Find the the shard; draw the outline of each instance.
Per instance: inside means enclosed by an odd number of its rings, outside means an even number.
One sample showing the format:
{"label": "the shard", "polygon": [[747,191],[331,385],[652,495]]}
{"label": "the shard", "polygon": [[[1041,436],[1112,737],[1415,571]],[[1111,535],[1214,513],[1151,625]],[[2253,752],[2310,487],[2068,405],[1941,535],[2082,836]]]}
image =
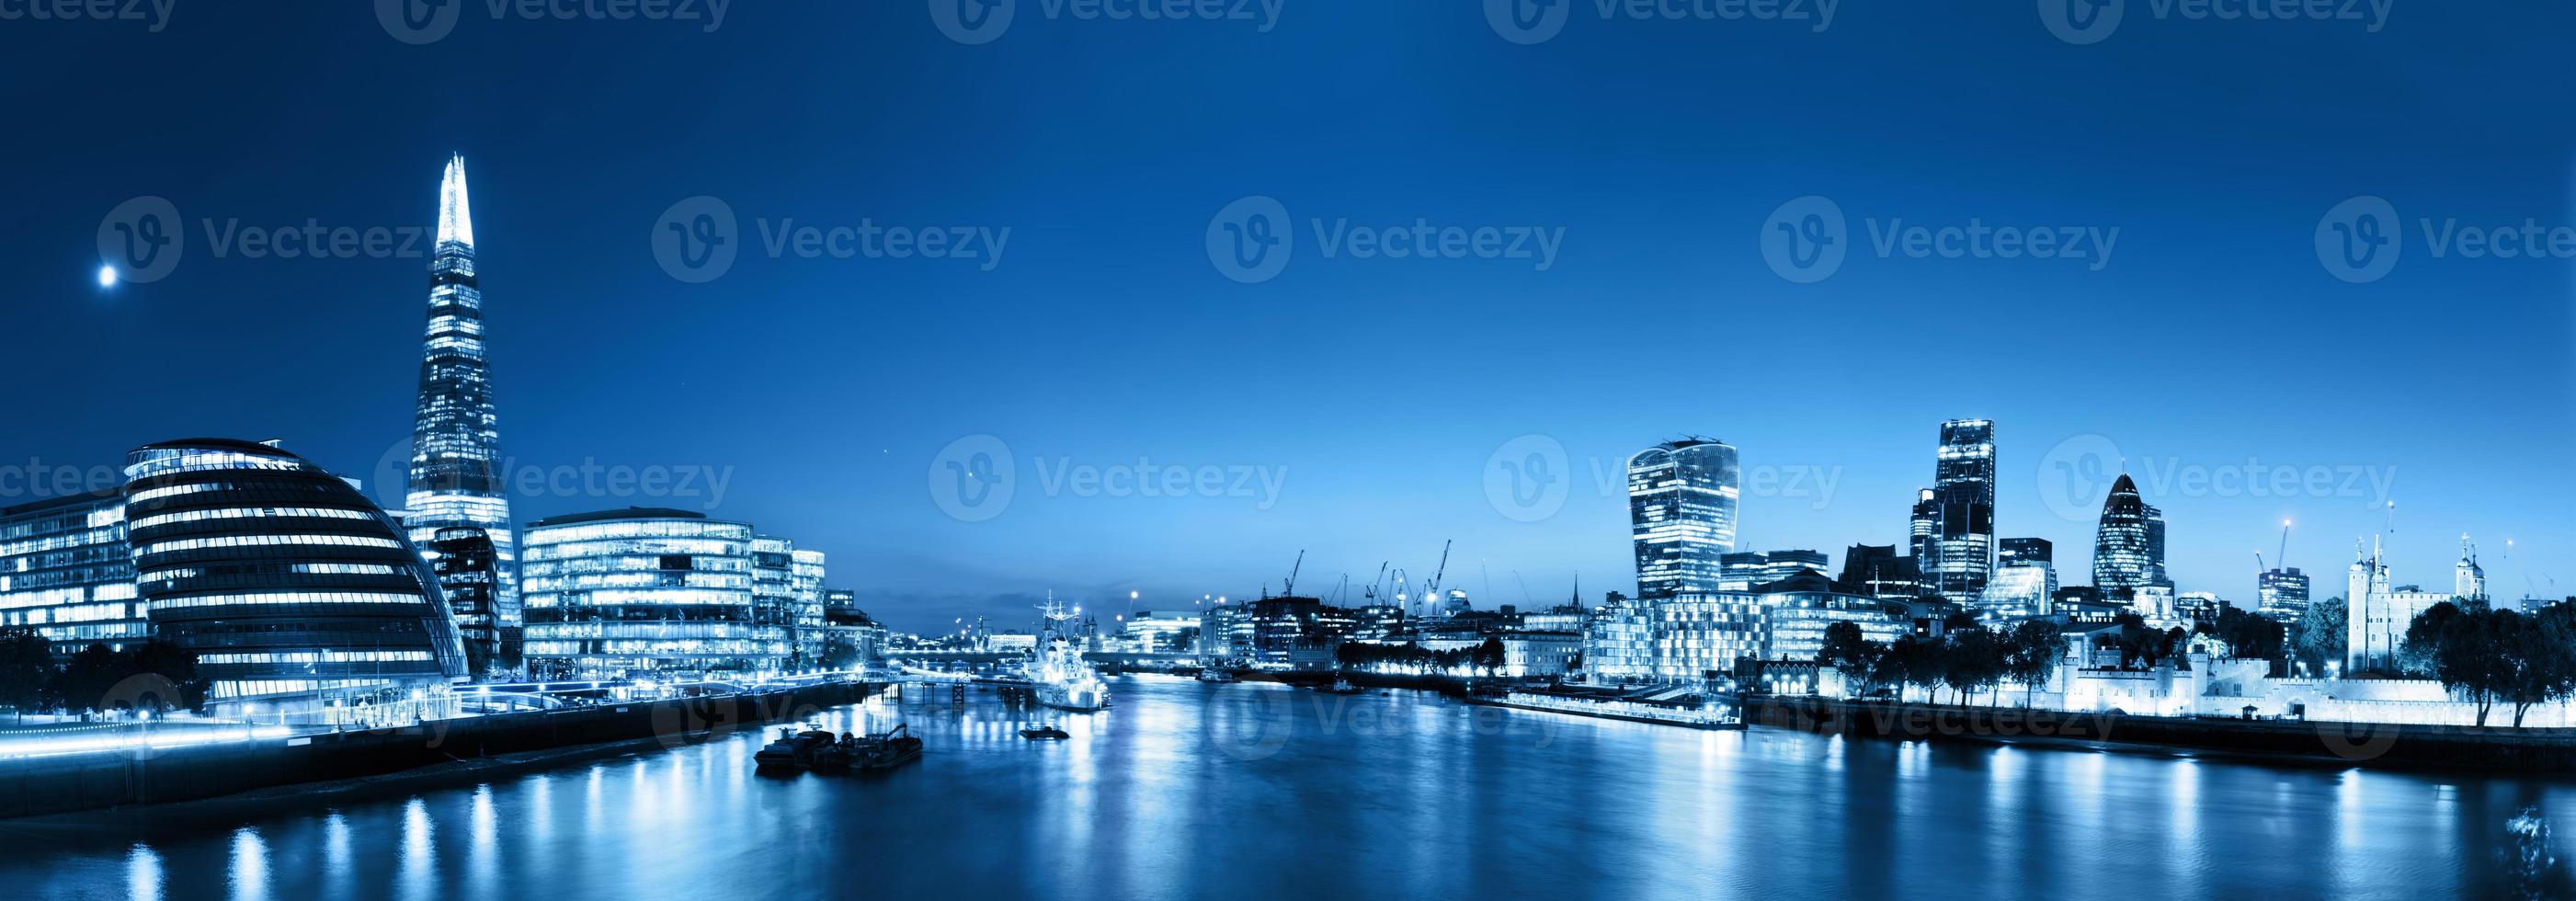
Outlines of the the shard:
{"label": "the shard", "polygon": [[468,639],[496,649],[513,645],[521,627],[514,530],[501,476],[497,422],[486,355],[485,327],[475,266],[475,245],[463,162],[460,155],[448,161],[442,181],[407,499],[408,524],[415,542],[428,542],[443,528],[470,527],[485,530],[494,548],[497,581],[490,613],[461,623]]}

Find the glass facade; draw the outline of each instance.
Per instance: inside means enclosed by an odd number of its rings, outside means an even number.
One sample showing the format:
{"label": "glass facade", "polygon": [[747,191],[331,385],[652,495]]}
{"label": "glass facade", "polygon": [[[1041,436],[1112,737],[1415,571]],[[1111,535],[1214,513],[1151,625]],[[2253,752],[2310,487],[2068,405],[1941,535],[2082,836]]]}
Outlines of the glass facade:
{"label": "glass facade", "polygon": [[2258,579],[2258,612],[2263,616],[2285,625],[2297,622],[2305,613],[2310,601],[2310,578],[2297,568],[2265,570]]}
{"label": "glass facade", "polygon": [[1759,658],[1765,643],[1763,602],[1758,596],[1741,592],[1694,592],[1652,602],[1658,628],[1654,636],[1656,674],[1662,681],[1689,682],[1733,673],[1738,658]]}
{"label": "glass facade", "polygon": [[1989,619],[2009,620],[2050,614],[2053,606],[2052,600],[2059,586],[2053,567],[2053,545],[2043,538],[2006,538],[1998,541],[1997,568],[1975,601],[1979,613]]}
{"label": "glass facade", "polygon": [[1814,662],[1822,649],[1826,630],[1835,622],[1854,622],[1867,640],[1890,643],[1911,630],[1910,621],[1899,618],[1906,608],[1902,604],[1842,593],[1801,591],[1761,595],[1764,616],[1762,660]]}
{"label": "glass facade", "polygon": [[412,540],[427,544],[444,528],[472,527],[484,530],[493,547],[492,617],[496,636],[517,636],[522,622],[517,575],[517,550],[508,501],[500,474],[497,423],[488,371],[471,214],[462,160],[460,156],[448,162],[442,181],[412,452],[405,503]]}
{"label": "glass facade", "polygon": [[515,657],[518,635],[503,636],[495,609],[496,568],[495,547],[486,530],[472,527],[450,527],[437,530],[422,548],[439,580],[440,586],[470,654],[478,664],[478,674],[487,669],[502,655],[505,644]]}
{"label": "glass facade", "polygon": [[469,674],[460,634],[440,591],[438,578],[400,527],[351,484],[290,453],[271,446],[219,439],[192,439],[144,446],[128,458],[125,515],[139,592],[158,635],[196,654],[213,703],[264,701],[299,707],[326,701],[347,705],[395,700],[410,692],[443,691]]}
{"label": "glass facade", "polygon": [[112,493],[58,498],[0,510],[0,628],[29,629],[50,641],[57,656],[66,657],[95,642],[118,650],[149,637],[146,606],[138,597],[132,555],[128,545],[124,495]]}
{"label": "glass facade", "polygon": [[2159,511],[2144,503],[2134,481],[2124,473],[2113,485],[2100,518],[2093,561],[2094,586],[2108,594],[2163,583],[2162,525]]}
{"label": "glass facade", "polygon": [[1936,476],[1929,500],[1932,506],[1931,534],[1926,547],[1926,574],[1939,594],[1962,601],[1979,596],[1994,567],[1994,509],[1997,466],[1993,422],[1979,419],[1943,422],[1936,454]]}
{"label": "glass facade", "polygon": [[1741,482],[1736,449],[1723,443],[1696,439],[1665,443],[1632,456],[1627,469],[1633,536],[1640,595],[1648,599],[1717,588],[1722,574],[1722,556],[1734,549]]}
{"label": "glass facade", "polygon": [[[772,673],[784,670],[795,649],[784,606],[765,609],[755,587],[754,535],[749,524],[709,519],[690,511],[634,509],[550,518],[531,523],[526,532],[523,591],[526,616],[525,652],[532,674],[593,676]],[[781,596],[792,594],[790,555],[782,548],[778,567]]]}

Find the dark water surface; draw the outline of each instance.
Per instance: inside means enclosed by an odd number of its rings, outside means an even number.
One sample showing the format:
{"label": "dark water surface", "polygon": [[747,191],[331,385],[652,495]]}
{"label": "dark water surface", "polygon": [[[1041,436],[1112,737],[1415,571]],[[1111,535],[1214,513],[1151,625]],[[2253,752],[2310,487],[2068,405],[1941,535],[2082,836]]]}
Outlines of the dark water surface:
{"label": "dark water surface", "polygon": [[[2571,857],[2576,785],[2521,779],[2388,772],[2071,749],[1839,740],[1765,729],[1730,734],[1475,708],[1423,693],[1334,697],[1267,684],[1207,685],[1159,676],[1117,679],[1118,708],[1091,716],[1027,710],[980,692],[955,709],[943,689],[826,713],[836,732],[906,722],[929,742],[923,761],[887,774],[769,778],[752,774],[757,735],[376,796],[302,798],[254,808],[219,802],[0,824],[0,898],[464,899],[815,898],[1634,898],[1661,897],[2259,898],[2488,896],[2507,888],[2506,820],[2531,803],[2563,819],[2556,854]],[[1064,724],[1071,741],[1028,742],[1016,728],[1037,721]]]}

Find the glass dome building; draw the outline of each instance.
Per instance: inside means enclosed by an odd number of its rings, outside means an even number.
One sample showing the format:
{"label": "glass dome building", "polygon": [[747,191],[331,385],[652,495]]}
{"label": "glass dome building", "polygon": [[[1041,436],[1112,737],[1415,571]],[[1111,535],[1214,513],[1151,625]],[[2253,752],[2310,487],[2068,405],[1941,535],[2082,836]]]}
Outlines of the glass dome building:
{"label": "glass dome building", "polygon": [[210,681],[209,702],[218,705],[266,703],[279,710],[417,700],[468,676],[460,637],[430,569],[401,526],[350,483],[276,446],[226,439],[191,439],[147,445],[132,452],[126,468],[125,513],[139,588],[156,634],[197,655],[198,675]]}

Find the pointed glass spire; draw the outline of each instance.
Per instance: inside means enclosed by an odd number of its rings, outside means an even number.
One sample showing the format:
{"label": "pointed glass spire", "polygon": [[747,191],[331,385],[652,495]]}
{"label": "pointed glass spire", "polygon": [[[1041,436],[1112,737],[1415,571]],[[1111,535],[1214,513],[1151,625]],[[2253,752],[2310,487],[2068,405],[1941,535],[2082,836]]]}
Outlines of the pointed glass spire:
{"label": "pointed glass spire", "polygon": [[470,210],[463,160],[461,154],[452,156],[445,169],[441,189],[437,238],[438,243],[456,242],[471,247],[474,243]]}

